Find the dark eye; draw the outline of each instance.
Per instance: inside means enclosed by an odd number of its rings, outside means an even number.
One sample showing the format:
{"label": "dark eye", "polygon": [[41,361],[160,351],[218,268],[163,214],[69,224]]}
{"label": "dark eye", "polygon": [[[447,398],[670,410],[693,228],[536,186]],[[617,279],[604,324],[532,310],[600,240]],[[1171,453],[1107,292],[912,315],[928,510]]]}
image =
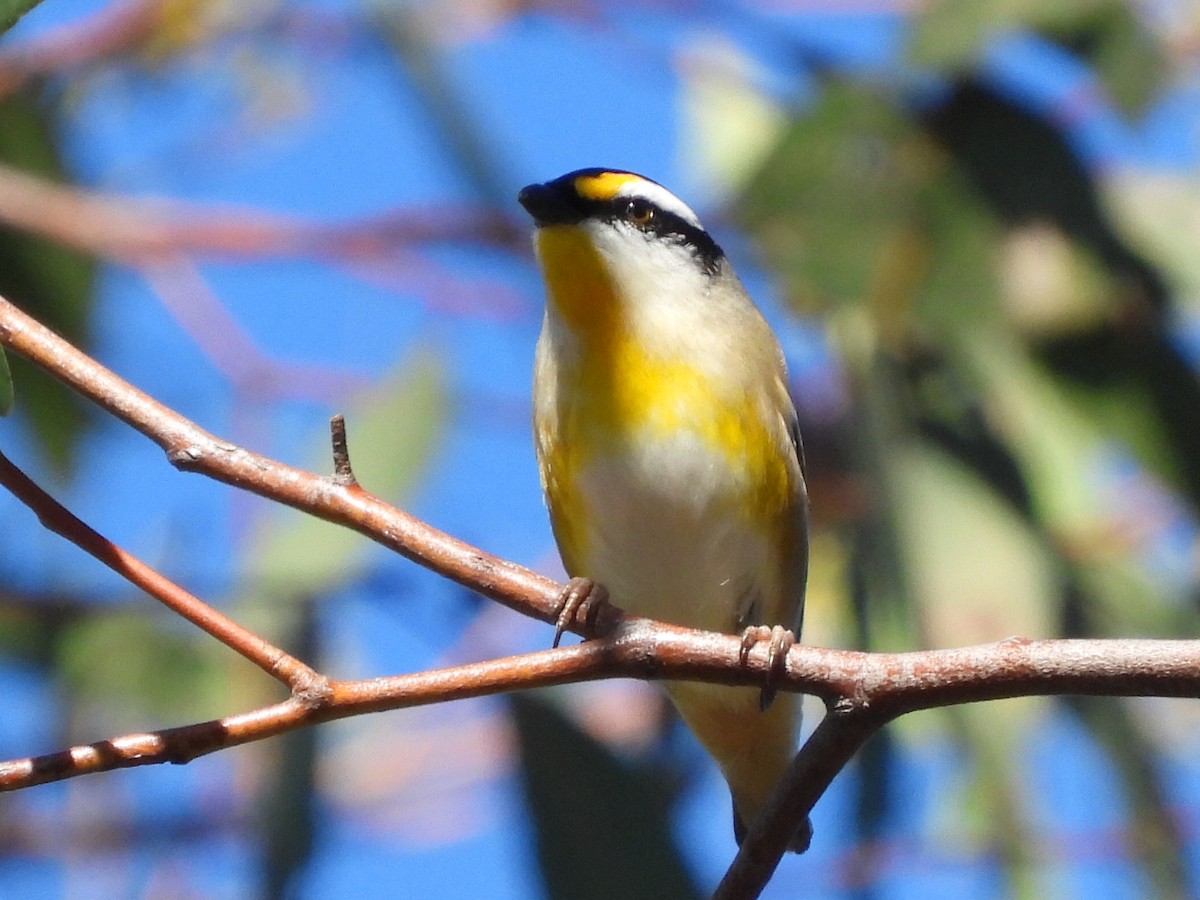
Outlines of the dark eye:
{"label": "dark eye", "polygon": [[656,210],[649,202],[639,199],[635,199],[628,202],[626,209],[626,215],[629,220],[640,227],[646,228],[653,222],[656,216]]}

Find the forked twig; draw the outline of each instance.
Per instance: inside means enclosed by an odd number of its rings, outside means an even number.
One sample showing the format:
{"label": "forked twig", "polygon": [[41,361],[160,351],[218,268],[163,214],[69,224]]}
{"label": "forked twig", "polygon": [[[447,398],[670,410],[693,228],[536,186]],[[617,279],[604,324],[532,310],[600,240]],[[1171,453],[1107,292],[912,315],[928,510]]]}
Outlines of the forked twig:
{"label": "forked twig", "polygon": [[[587,644],[430,672],[361,681],[331,681],[236,625],[111,544],[48,497],[1,455],[0,482],[22,498],[47,524],[287,684],[294,690],[287,701],[223,719],[150,733],[128,735],[43,756],[0,764],[0,791],[98,771],[164,762],[183,762],[211,752],[335,718],[513,690],[601,678],[684,679],[757,686],[774,670],[765,649],[756,648],[744,657],[738,637],[684,629],[627,616],[611,605],[603,610]],[[975,647],[894,654],[792,647],[776,686],[822,697],[830,712],[798,754],[760,821],[755,823],[716,895],[724,900],[757,896],[774,871],[790,834],[869,735],[897,716],[919,709],[1020,696],[1069,694],[1200,697],[1200,641],[1107,640],[1012,641]],[[133,387],[0,298],[0,345],[23,355],[156,442],[178,469],[200,473],[354,530],[440,574],[527,615],[551,623],[557,615],[564,587],[527,569],[473,548],[367,493],[353,480],[342,421],[333,421],[334,476],[324,477],[299,470],[222,441]],[[572,631],[588,632],[586,620],[572,622]]]}
{"label": "forked twig", "polygon": [[324,678],[308,666],[211,607],[133,555],[107,539],[60,504],[0,452],[0,483],[37,515],[41,523],[49,530],[65,538],[138,587],[296,692],[310,693],[324,682]]}

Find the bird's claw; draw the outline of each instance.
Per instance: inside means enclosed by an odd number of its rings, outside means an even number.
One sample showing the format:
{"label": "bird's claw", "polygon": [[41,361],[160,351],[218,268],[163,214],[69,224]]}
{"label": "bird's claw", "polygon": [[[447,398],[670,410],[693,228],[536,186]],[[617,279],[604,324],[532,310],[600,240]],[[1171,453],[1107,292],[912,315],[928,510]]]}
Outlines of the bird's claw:
{"label": "bird's claw", "polygon": [[744,666],[747,662],[749,653],[757,643],[768,642],[768,672],[760,694],[760,709],[766,711],[772,703],[777,693],[777,682],[786,672],[786,655],[796,641],[794,633],[780,625],[773,626],[759,625],[747,627],[742,634],[739,660]]}
{"label": "bird's claw", "polygon": [[557,648],[565,631],[573,624],[582,622],[587,629],[593,629],[600,610],[608,603],[608,592],[602,585],[588,578],[574,577],[568,582],[560,597],[557,610],[556,625],[552,647]]}

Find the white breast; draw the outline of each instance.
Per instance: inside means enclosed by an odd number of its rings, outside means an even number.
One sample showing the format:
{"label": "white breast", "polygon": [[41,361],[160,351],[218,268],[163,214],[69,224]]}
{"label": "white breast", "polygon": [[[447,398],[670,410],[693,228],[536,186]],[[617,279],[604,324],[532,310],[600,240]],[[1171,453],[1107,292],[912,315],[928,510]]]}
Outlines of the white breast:
{"label": "white breast", "polygon": [[670,438],[642,441],[590,463],[576,481],[587,511],[587,559],[582,561],[589,575],[607,586],[615,603],[633,613],[698,628],[731,632],[757,594],[758,577],[771,569],[766,537],[738,512],[742,500],[729,482],[726,461],[694,435],[683,433]]}

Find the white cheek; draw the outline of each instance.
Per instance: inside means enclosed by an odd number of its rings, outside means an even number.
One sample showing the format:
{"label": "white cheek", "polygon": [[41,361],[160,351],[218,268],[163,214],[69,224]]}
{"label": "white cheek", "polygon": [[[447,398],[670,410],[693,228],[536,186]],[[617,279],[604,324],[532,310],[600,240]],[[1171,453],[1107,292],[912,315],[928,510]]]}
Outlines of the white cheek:
{"label": "white cheek", "polygon": [[590,226],[592,239],[598,251],[604,258],[620,295],[630,301],[631,306],[671,304],[682,300],[693,300],[707,292],[709,278],[702,270],[696,257],[688,247],[641,231],[629,223],[600,223]]}

